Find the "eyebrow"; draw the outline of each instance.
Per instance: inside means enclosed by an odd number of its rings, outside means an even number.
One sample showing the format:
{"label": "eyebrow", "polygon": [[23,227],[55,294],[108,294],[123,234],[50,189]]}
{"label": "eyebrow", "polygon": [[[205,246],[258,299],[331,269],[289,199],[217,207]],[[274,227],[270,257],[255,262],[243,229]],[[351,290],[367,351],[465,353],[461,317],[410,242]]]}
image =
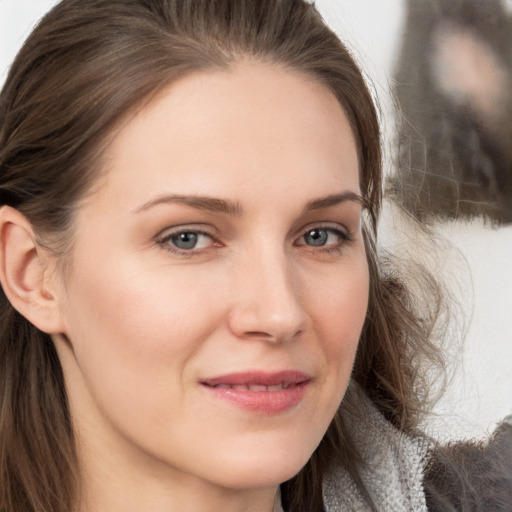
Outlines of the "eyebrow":
{"label": "eyebrow", "polygon": [[218,213],[222,213],[235,216],[241,216],[243,213],[243,209],[238,202],[235,203],[227,200],[203,196],[165,195],[150,201],[135,209],[134,214],[148,209],[159,204],[168,204],[177,203],[197,209]]}
{"label": "eyebrow", "polygon": [[314,210],[325,209],[349,201],[358,203],[364,207],[366,203],[363,197],[359,194],[349,191],[338,194],[331,195],[321,198],[313,200],[306,205],[303,212]]}
{"label": "eyebrow", "polygon": [[[222,213],[235,216],[239,216],[243,215],[243,209],[239,202],[234,202],[227,200],[205,196],[164,195],[156,198],[145,203],[133,211],[133,213],[138,213],[149,209],[154,206],[161,204],[180,204],[197,209],[218,213]],[[349,201],[359,203],[364,207],[365,202],[362,196],[353,192],[348,191],[343,193],[330,195],[325,197],[312,200],[304,207],[304,213],[314,210],[325,209]]]}

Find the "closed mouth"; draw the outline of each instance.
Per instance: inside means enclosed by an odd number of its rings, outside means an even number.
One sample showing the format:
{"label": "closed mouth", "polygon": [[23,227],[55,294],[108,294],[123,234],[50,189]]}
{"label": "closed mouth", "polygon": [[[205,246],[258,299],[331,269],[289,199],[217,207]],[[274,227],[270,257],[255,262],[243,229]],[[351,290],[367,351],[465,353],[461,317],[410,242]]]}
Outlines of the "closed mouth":
{"label": "closed mouth", "polygon": [[[280,384],[265,386],[267,385],[255,384],[240,385],[220,384],[209,387],[220,389],[231,389],[239,391],[264,392],[281,391],[289,388],[293,386],[298,385],[298,383],[280,383]],[[205,385],[210,386],[206,382]]]}
{"label": "closed mouth", "polygon": [[311,380],[309,376],[303,372],[292,370],[286,370],[272,373],[259,371],[239,372],[212,378],[202,380],[200,383],[206,386],[219,389],[231,389],[239,391],[264,392],[285,390],[295,386],[307,383]]}
{"label": "closed mouth", "polygon": [[235,373],[203,380],[199,383],[214,396],[252,414],[267,415],[276,415],[292,409],[302,401],[312,378],[302,372],[291,370],[287,370],[273,373],[258,371]]}

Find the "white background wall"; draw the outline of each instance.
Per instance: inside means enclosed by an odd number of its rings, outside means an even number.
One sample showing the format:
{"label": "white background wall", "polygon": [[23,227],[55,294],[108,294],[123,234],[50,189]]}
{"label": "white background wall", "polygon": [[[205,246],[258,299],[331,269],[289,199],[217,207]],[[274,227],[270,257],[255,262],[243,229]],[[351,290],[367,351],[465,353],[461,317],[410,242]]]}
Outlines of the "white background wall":
{"label": "white background wall", "polygon": [[[483,435],[492,428],[499,419],[512,412],[512,227],[492,229],[480,223],[449,223],[438,226],[439,239],[448,241],[427,249],[433,252],[425,254],[424,246],[415,240],[415,233],[405,227],[390,209],[385,216],[383,231],[387,245],[397,245],[399,252],[408,253],[413,257],[422,256],[430,261],[435,272],[456,284],[469,321],[469,328],[463,350],[455,354],[462,364],[458,366],[448,392],[436,409],[437,415],[426,428],[444,438],[458,438]],[[393,126],[393,114],[389,97],[389,86],[394,56],[397,52],[405,11],[405,0],[317,0],[317,5],[328,22],[348,44],[373,81],[384,115],[384,129],[390,145]],[[54,0],[0,0],[0,84],[4,81],[5,73],[19,46],[36,20],[54,4]],[[512,9],[512,0],[505,0],[507,7]]]}

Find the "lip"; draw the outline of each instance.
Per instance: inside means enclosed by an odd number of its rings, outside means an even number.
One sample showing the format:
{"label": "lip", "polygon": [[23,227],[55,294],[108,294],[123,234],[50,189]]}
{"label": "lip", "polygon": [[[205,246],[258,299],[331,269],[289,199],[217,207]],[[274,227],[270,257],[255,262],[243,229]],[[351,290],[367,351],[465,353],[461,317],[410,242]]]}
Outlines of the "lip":
{"label": "lip", "polygon": [[302,372],[293,370],[286,370],[272,373],[262,371],[240,372],[201,380],[200,384],[216,398],[227,401],[240,408],[250,412],[268,415],[281,413],[299,404],[302,400],[311,381],[311,377]]}

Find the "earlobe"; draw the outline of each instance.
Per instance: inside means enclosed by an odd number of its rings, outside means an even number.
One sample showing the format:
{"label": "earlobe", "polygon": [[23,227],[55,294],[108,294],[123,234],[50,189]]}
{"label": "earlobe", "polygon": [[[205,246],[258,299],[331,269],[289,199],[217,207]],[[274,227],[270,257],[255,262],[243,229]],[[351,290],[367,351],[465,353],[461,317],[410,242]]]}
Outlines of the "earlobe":
{"label": "earlobe", "polygon": [[49,334],[56,334],[63,331],[58,304],[49,275],[52,270],[49,265],[48,253],[37,244],[31,223],[18,211],[8,206],[3,206],[0,210],[0,281],[5,294],[13,307],[39,329]]}

